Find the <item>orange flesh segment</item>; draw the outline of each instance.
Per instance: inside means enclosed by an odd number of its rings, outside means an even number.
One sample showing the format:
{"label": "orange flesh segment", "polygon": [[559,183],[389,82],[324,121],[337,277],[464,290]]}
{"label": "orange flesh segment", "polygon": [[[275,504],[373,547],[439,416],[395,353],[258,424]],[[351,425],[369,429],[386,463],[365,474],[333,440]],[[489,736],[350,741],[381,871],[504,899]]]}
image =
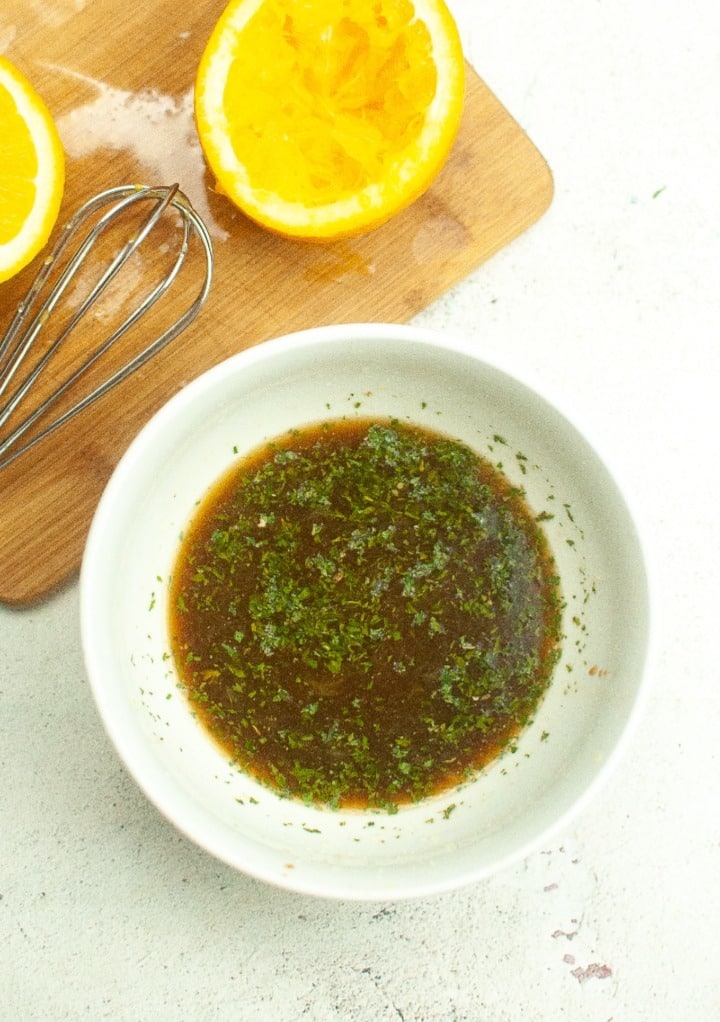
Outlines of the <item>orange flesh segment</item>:
{"label": "orange flesh segment", "polygon": [[0,167],[4,168],[0,173],[0,244],[4,244],[16,237],[34,205],[36,194],[35,178],[38,170],[36,151],[29,131],[23,119],[19,116],[14,99],[4,86],[0,85]]}
{"label": "orange flesh segment", "polygon": [[229,71],[224,96],[232,145],[254,189],[273,192],[286,201],[317,207],[355,194],[375,182],[387,182],[389,165],[419,136],[438,81],[430,36],[424,22],[416,21],[413,6],[404,0],[395,5],[373,4],[370,18],[367,0],[352,0],[343,18],[334,24],[328,14],[337,4],[293,5],[289,14],[287,3],[266,0],[243,30],[243,57],[234,61]]}

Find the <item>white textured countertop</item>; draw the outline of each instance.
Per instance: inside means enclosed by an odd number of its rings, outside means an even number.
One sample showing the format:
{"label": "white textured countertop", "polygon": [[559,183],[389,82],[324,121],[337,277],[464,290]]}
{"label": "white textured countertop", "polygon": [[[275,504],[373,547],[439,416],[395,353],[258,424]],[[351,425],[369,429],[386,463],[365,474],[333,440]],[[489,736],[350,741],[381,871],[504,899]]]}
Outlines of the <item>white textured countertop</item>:
{"label": "white textured countertop", "polygon": [[720,605],[717,396],[720,379],[720,34],[712,1],[518,0],[511,4],[451,0],[472,64],[545,155],[554,173],[556,197],[544,218],[417,320],[489,344],[577,414],[628,488],[654,561],[658,649],[649,700],[632,744],[609,783],[568,829],[526,861],[483,883],[427,901],[367,905],[318,901],[276,890],[235,873],[190,844],[159,815],[128,777],[101,727],[85,676],[79,641],[77,587],[73,584],[38,608],[0,611],[0,1018],[9,1022],[110,1019],[119,1022],[301,1020],[360,1022],[515,1022],[520,1019],[583,1022],[719,1022],[718,935],[720,912],[720,673],[715,643]]}

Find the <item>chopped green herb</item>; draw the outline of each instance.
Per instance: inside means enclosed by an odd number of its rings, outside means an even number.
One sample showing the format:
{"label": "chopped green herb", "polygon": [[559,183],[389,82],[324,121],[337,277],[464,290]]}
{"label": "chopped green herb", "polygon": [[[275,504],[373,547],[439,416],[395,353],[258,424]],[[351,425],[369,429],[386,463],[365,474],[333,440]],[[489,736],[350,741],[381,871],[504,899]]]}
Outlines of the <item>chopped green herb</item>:
{"label": "chopped green herb", "polygon": [[173,575],[170,605],[173,651],[185,691],[203,723],[236,763],[281,793],[313,804],[369,806],[394,813],[399,805],[454,786],[498,754],[530,719],[548,684],[558,656],[561,606],[557,576],[538,519],[525,504],[524,493],[466,446],[439,433],[391,421],[343,420],[289,433],[247,456],[213,488],[190,526]]}

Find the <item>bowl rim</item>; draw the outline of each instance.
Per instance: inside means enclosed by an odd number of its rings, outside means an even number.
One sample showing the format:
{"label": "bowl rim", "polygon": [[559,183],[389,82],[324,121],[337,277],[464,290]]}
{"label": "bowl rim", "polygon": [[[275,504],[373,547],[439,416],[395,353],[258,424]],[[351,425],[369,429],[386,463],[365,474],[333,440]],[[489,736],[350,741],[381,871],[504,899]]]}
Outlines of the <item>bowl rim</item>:
{"label": "bowl rim", "polygon": [[[159,408],[133,438],[117,464],[101,496],[91,522],[79,571],[81,641],[88,680],[103,725],[125,769],[156,808],[188,839],[218,859],[249,876],[295,893],[352,901],[400,900],[434,895],[488,878],[530,855],[580,815],[601,790],[626,753],[648,702],[656,650],[655,599],[655,568],[647,540],[648,532],[638,511],[631,487],[603,450],[603,444],[588,429],[577,409],[568,412],[564,398],[534,381],[527,370],[512,364],[512,360],[488,351],[483,343],[434,328],[379,322],[358,322],[311,327],[272,337],[227,357],[191,380]],[[129,750],[130,743],[121,726],[109,714],[90,625],[94,612],[92,577],[97,548],[116,494],[134,461],[168,424],[221,378],[241,373],[245,368],[303,348],[334,343],[340,339],[349,343],[355,340],[409,342],[468,357],[512,379],[551,407],[588,445],[612,479],[634,532],[645,589],[647,634],[634,696],[618,735],[605,760],[572,803],[529,840],[488,864],[454,878],[429,878],[398,890],[396,882],[384,886],[380,881],[371,889],[351,885],[328,887],[267,870],[245,867],[171,812],[142,768],[152,760]]]}

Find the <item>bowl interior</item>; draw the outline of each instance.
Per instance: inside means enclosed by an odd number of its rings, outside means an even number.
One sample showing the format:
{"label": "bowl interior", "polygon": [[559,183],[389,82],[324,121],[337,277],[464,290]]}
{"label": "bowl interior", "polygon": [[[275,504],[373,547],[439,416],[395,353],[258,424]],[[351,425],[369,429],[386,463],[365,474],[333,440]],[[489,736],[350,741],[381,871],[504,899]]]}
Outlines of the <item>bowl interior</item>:
{"label": "bowl interior", "polygon": [[[101,716],[125,764],[152,801],[187,835],[224,861],[262,879],[310,893],[349,898],[392,898],[446,889],[487,874],[530,849],[590,793],[603,774],[627,728],[641,688],[649,631],[647,578],[635,526],[617,486],[593,448],[565,418],[532,389],[476,356],[469,348],[411,328],[368,325],[323,328],[260,345],[225,362],[189,385],[156,415],[131,446],[109,483],[91,527],[81,577],[83,642],[90,679]],[[281,799],[231,766],[198,725],[177,687],[167,636],[167,589],[179,539],[201,496],[235,458],[290,428],[332,417],[395,416],[455,436],[502,467],[509,479],[524,487],[532,510],[548,515],[544,526],[557,563],[565,603],[563,655],[546,698],[515,746],[470,782],[448,793],[390,814],[323,810]]]}

